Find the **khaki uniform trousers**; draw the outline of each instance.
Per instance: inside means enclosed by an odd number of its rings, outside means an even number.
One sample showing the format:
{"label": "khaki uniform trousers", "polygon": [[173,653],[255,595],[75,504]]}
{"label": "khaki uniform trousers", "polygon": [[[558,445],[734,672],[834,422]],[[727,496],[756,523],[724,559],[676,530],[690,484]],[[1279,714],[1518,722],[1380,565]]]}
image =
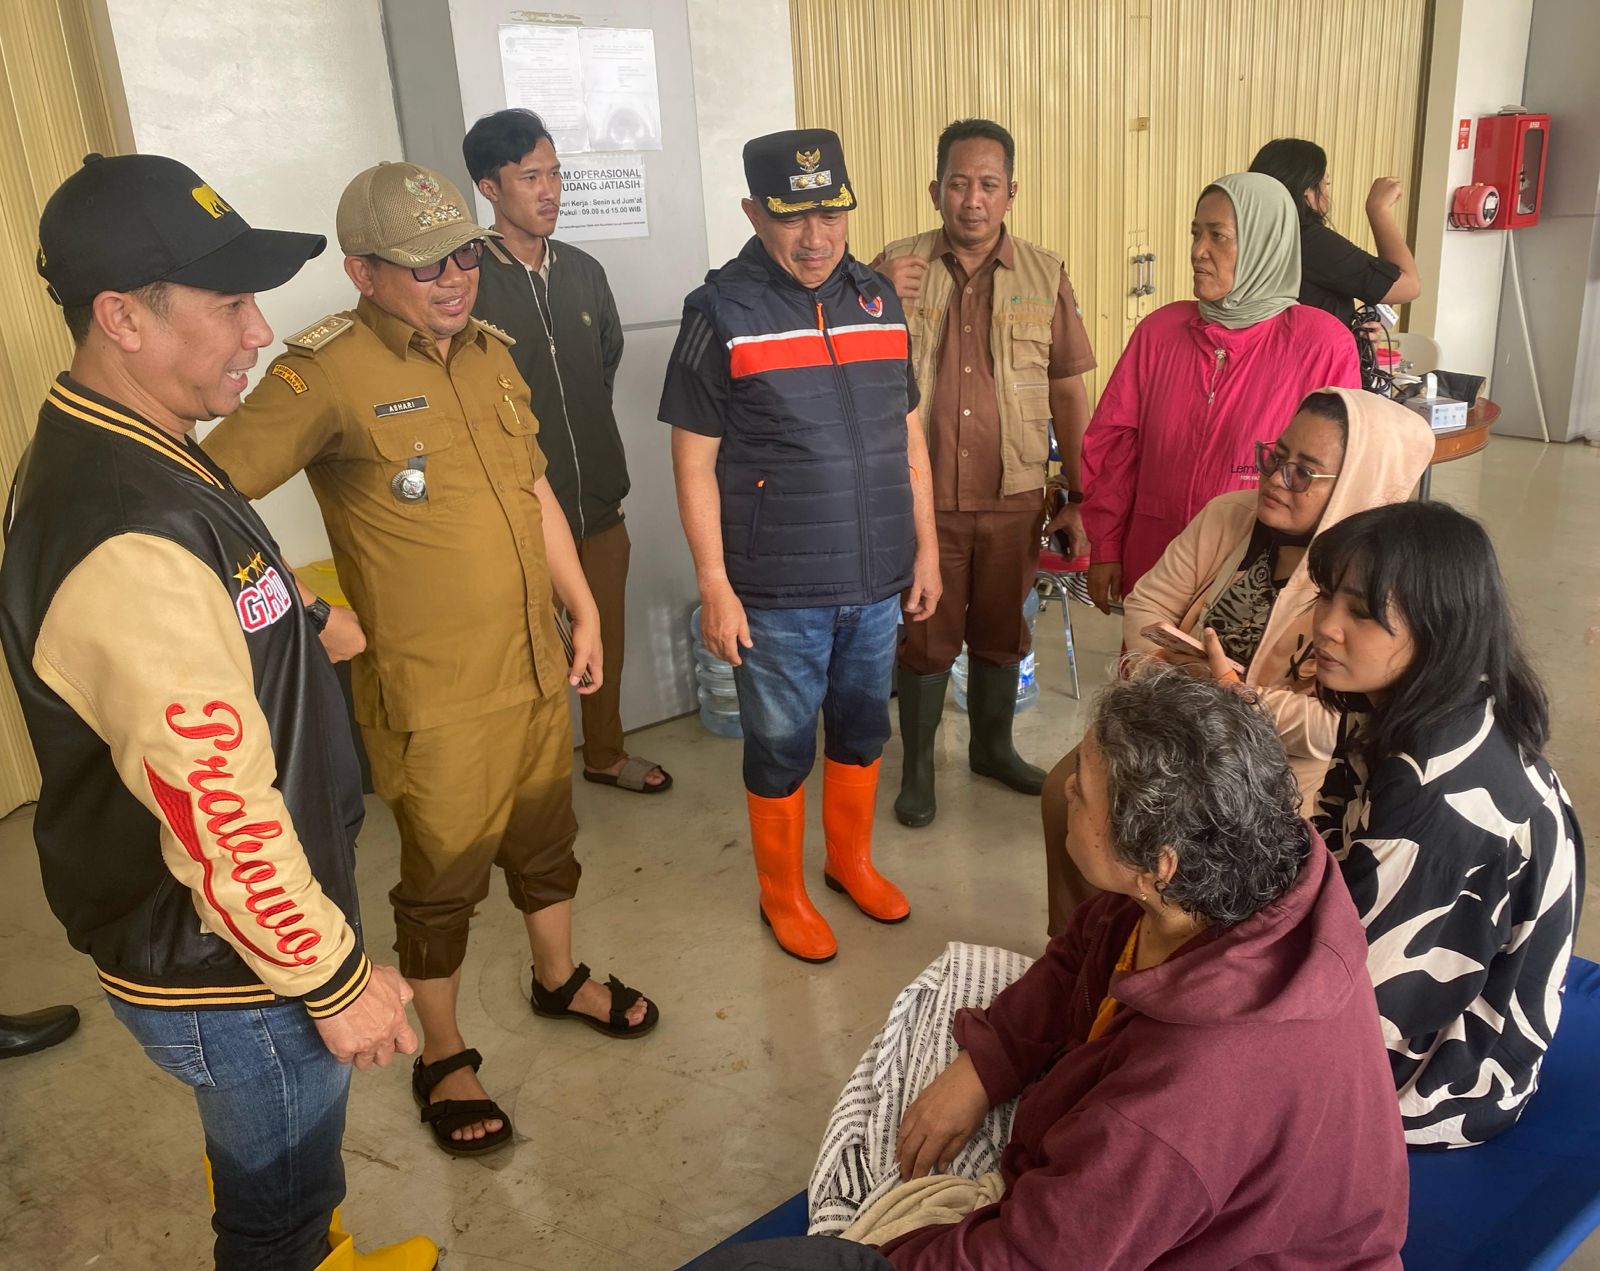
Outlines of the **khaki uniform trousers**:
{"label": "khaki uniform trousers", "polygon": [[389,896],[395,912],[399,969],[409,979],[436,979],[451,976],[464,960],[471,916],[488,894],[492,866],[502,868],[513,905],[527,914],[574,897],[581,871],[572,851],[578,828],[571,798],[571,725],[565,692],[544,696],[465,721],[408,733],[362,727],[376,791],[394,812],[401,840],[401,877]]}
{"label": "khaki uniform trousers", "polygon": [[579,697],[583,732],[583,763],[593,771],[608,768],[623,759],[624,740],[620,714],[620,703],[625,637],[625,595],[631,545],[624,522],[576,543],[579,561],[598,609],[603,652],[602,685],[595,693]]}

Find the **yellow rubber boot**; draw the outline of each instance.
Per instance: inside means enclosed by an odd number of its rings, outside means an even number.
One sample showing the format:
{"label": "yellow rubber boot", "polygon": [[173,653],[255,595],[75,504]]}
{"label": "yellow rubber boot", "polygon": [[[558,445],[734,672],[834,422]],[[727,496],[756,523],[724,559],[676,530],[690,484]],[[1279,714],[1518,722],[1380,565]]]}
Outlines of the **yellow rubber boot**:
{"label": "yellow rubber boot", "polygon": [[430,1238],[419,1235],[366,1254],[355,1249],[352,1236],[343,1230],[339,1210],[335,1208],[329,1232],[330,1253],[318,1266],[316,1271],[434,1271],[438,1264],[438,1248]]}
{"label": "yellow rubber boot", "polygon": [[[431,1239],[419,1235],[367,1254],[355,1250],[352,1236],[343,1230],[340,1211],[337,1207],[333,1210],[328,1236],[330,1251],[315,1271],[434,1271],[438,1264],[438,1248]],[[211,1166],[208,1157],[203,1157],[204,1173],[209,1202],[214,1213],[215,1203]]]}

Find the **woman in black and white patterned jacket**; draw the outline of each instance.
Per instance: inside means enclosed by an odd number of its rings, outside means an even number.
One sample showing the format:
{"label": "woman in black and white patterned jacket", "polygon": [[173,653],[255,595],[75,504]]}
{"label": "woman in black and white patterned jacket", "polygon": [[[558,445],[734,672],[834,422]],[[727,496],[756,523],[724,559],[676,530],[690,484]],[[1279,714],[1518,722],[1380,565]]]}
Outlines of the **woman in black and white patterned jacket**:
{"label": "woman in black and white patterned jacket", "polygon": [[1542,752],[1548,735],[1547,698],[1524,656],[1493,549],[1481,525],[1442,504],[1406,502],[1357,514],[1317,538],[1308,563],[1318,592],[1313,630],[1321,690],[1346,713],[1315,823],[1340,863],[1368,935],[1369,961],[1409,1146],[1424,1148],[1461,1147],[1485,1141],[1513,1124],[1536,1088],[1539,1066],[1557,1025],[1582,891],[1582,839],[1570,801]]}

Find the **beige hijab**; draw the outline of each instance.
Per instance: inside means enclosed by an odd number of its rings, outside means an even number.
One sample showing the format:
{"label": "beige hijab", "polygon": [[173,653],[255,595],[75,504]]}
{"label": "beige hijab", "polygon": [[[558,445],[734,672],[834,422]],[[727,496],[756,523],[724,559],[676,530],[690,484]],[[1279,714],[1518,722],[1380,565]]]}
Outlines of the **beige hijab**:
{"label": "beige hijab", "polygon": [[1297,302],[1301,279],[1301,250],[1299,221],[1292,196],[1278,179],[1258,173],[1234,173],[1220,178],[1203,189],[1201,197],[1217,189],[1232,201],[1236,221],[1238,249],[1233,288],[1220,302],[1198,301],[1204,319],[1231,329],[1247,327],[1277,315]]}

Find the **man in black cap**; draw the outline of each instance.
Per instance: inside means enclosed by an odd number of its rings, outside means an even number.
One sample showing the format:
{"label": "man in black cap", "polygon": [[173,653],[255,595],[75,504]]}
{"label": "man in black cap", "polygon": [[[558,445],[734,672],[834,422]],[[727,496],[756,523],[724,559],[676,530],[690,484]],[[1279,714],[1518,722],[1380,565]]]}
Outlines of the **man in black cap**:
{"label": "man in black cap", "polygon": [[932,615],[941,592],[929,470],[903,311],[891,287],[847,253],[848,212],[856,206],[839,137],[826,129],[805,129],[757,137],[743,150],[749,196],[742,204],[756,234],[737,256],[688,296],[658,415],[670,425],[680,514],[696,565],[704,641],[735,668],[744,741],[744,776],[763,918],[785,951],[806,961],[828,961],[838,948],[831,929],[808,899],[803,880],[804,782],[814,764],[817,711],[826,724],[823,811],[827,883],[878,922],[901,922],[910,912],[904,895],[873,868],[870,848],[880,754],[889,734],[888,702],[899,616],[918,623]]}
{"label": "man in black cap", "polygon": [[[235,409],[259,349],[273,339],[253,294],[283,284],[326,245],[322,236],[255,229],[182,163],[155,155],[93,156],[51,196],[41,217],[38,265],[77,345],[71,368],[51,386],[10,494],[0,581],[0,634],[43,777],[34,830],[47,897],[74,946],[92,956],[112,1010],[158,1064],[195,1091],[214,1183],[218,1271],[352,1267],[355,1253],[334,1212],[345,1191],[340,1151],[350,1072],[415,1049],[403,979],[364,955],[352,855],[364,808],[342,697],[312,617],[291,592],[292,575],[262,521],[188,434],[194,423]],[[394,1271],[433,1267],[434,1244],[419,1236],[387,1252]]]}

